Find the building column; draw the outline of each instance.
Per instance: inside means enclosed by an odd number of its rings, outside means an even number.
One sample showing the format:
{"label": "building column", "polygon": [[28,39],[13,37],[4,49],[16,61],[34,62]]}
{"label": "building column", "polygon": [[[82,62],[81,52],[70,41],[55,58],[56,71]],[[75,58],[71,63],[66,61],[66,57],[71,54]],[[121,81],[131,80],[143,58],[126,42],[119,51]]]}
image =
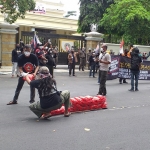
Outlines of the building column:
{"label": "building column", "polygon": [[86,41],[86,53],[88,53],[88,49],[91,48],[91,50],[95,49],[97,47],[98,41]]}
{"label": "building column", "polygon": [[15,25],[11,25],[7,23],[0,23],[0,61],[2,64],[2,66],[11,66],[12,64],[11,59],[11,55],[12,51],[15,47],[16,43],[16,33],[17,33],[19,32],[15,29],[19,26]]}

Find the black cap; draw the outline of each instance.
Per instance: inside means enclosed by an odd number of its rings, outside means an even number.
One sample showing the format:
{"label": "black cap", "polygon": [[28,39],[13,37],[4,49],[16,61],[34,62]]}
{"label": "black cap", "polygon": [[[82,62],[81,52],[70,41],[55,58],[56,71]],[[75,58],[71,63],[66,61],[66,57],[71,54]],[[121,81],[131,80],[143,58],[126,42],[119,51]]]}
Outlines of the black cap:
{"label": "black cap", "polygon": [[139,49],[136,47],[133,49],[135,53],[139,53]]}

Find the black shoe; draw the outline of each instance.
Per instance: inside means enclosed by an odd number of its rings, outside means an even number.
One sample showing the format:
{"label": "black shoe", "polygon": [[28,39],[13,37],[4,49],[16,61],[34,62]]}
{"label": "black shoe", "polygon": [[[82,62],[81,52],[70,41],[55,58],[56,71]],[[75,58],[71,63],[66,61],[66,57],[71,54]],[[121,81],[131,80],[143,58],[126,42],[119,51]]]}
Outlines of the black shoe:
{"label": "black shoe", "polygon": [[122,84],[122,82],[119,83]]}
{"label": "black shoe", "polygon": [[135,90],[135,91],[139,91],[137,87]]}
{"label": "black shoe", "polygon": [[125,81],[125,82],[122,83],[129,83]]}
{"label": "black shoe", "polygon": [[94,75],[93,78],[96,78]]}
{"label": "black shoe", "polygon": [[129,89],[128,91],[134,92],[134,89]]}
{"label": "black shoe", "polygon": [[35,102],[35,100],[30,100],[29,103],[31,104]]}
{"label": "black shoe", "polygon": [[102,95],[102,93],[98,93],[97,95]]}
{"label": "black shoe", "polygon": [[74,73],[73,76],[76,76]]}

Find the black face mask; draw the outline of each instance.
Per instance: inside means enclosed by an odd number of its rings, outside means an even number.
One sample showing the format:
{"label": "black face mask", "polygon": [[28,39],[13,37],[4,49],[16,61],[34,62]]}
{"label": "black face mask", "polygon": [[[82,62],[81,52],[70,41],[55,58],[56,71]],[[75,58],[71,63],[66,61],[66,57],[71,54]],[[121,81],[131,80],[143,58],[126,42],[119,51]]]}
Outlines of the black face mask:
{"label": "black face mask", "polygon": [[21,46],[16,46],[17,49],[21,48],[19,47]]}

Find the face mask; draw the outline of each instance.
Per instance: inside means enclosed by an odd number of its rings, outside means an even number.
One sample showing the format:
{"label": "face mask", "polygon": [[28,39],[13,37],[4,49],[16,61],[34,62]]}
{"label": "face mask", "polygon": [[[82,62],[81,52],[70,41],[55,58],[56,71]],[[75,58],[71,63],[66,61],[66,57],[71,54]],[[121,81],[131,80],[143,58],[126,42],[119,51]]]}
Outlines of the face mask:
{"label": "face mask", "polygon": [[25,56],[30,56],[30,52],[24,52]]}
{"label": "face mask", "polygon": [[101,52],[104,52],[103,48],[101,48]]}

